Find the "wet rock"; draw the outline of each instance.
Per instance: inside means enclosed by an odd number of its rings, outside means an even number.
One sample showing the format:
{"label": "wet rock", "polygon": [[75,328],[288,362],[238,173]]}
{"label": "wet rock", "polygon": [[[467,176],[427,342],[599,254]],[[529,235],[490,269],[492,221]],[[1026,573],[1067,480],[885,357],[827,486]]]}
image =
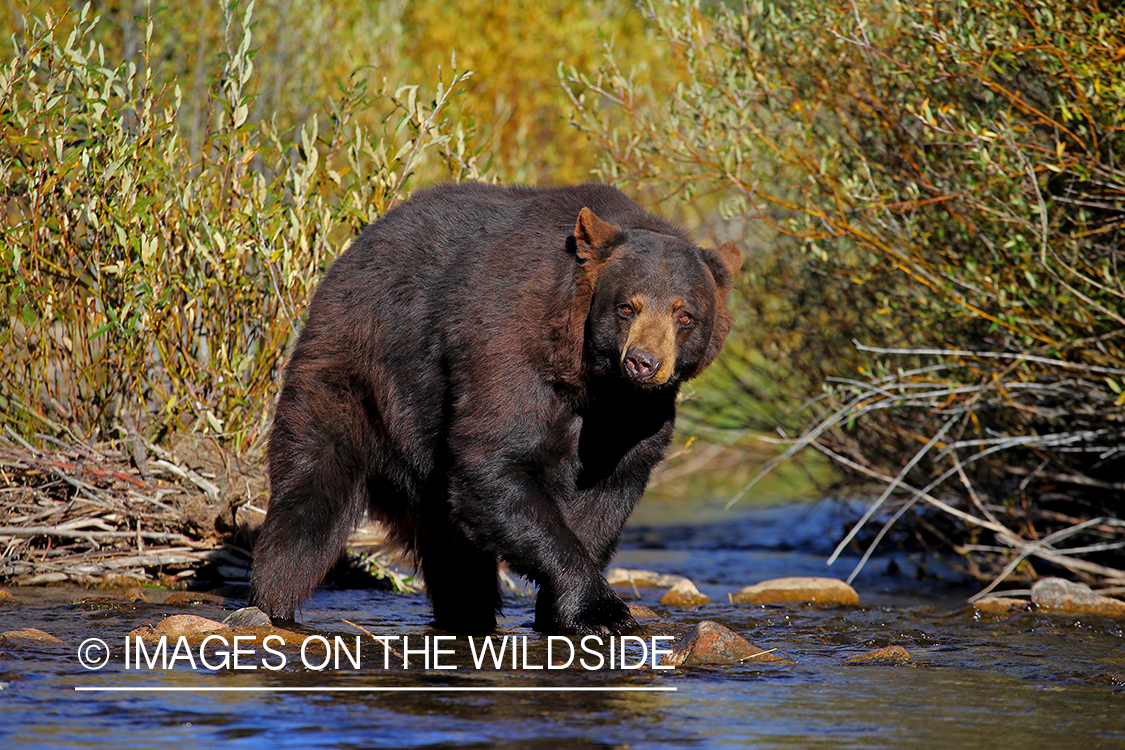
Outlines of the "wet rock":
{"label": "wet rock", "polygon": [[126,600],[135,603],[147,603],[149,600],[142,590],[136,587],[133,587],[126,590],[123,595]]}
{"label": "wet rock", "polygon": [[[264,638],[271,636],[282,639],[279,645],[275,639],[270,642],[270,647],[278,647],[283,646],[299,648],[308,636],[291,631],[282,629],[272,626],[240,626],[228,630],[212,631],[219,634],[232,637],[237,636],[250,636],[256,639],[254,645],[259,646]],[[314,640],[313,645],[317,645]]]}
{"label": "wet rock", "polygon": [[[199,644],[210,636],[218,636],[230,642],[236,636],[248,636],[254,638],[257,645],[268,636],[274,636],[281,639],[281,645],[275,640],[270,642],[272,646],[300,647],[306,636],[295,632],[274,627],[270,624],[266,615],[256,608],[245,608],[231,614],[245,613],[239,616],[251,620],[251,624],[237,624],[232,627],[214,620],[193,615],[174,615],[166,618],[153,626],[147,623],[129,633],[128,638],[139,638],[146,641],[157,641],[162,637],[167,637],[171,641],[187,636],[189,643]],[[262,621],[254,615],[252,611],[257,611],[265,620],[265,624],[253,624]]]}
{"label": "wet rock", "polygon": [[269,627],[273,624],[268,615],[256,607],[246,607],[233,612],[222,621],[222,625],[233,628],[246,627]]}
{"label": "wet rock", "polygon": [[1006,614],[1019,611],[1027,611],[1029,604],[1027,600],[1005,597],[986,597],[973,602],[973,607],[982,612],[990,614]]}
{"label": "wet rock", "polygon": [[652,571],[617,568],[613,568],[608,571],[606,578],[611,586],[635,586],[639,588],[670,588],[688,579],[682,576],[662,574]]}
{"label": "wet rock", "polygon": [[658,616],[653,610],[646,606],[638,604],[629,604],[628,606],[631,615],[636,619],[644,619],[657,618]]}
{"label": "wet rock", "polygon": [[1097,594],[1086,585],[1059,578],[1044,578],[1036,582],[1031,589],[1032,602],[1041,610],[1074,614],[1088,614],[1121,617],[1125,617],[1125,601]]}
{"label": "wet rock", "polygon": [[822,577],[789,577],[769,580],[741,589],[731,599],[737,603],[765,604],[788,603],[809,603],[826,606],[847,605],[858,605],[858,594],[851,586],[841,580]]}
{"label": "wet rock", "polygon": [[752,662],[791,662],[775,653],[763,650],[751,644],[742,637],[720,624],[712,621],[702,621],[673,646],[672,653],[664,657],[662,664],[676,665],[741,664]]}
{"label": "wet rock", "polygon": [[122,595],[111,595],[86,596],[75,600],[71,604],[72,608],[88,611],[132,611],[137,609],[137,604],[146,601],[143,597],[139,600],[132,600]]}
{"label": "wet rock", "polygon": [[19,603],[17,599],[6,589],[0,589],[0,604],[5,604],[14,605]]}
{"label": "wet rock", "polygon": [[871,650],[867,652],[847,658],[845,662],[850,664],[865,663],[903,663],[911,661],[910,653],[903,647],[895,645],[877,649]]}
{"label": "wet rock", "polygon": [[155,626],[146,624],[129,633],[129,637],[147,640],[157,640],[162,636],[167,636],[170,640],[177,639],[181,636],[194,636],[206,634],[216,630],[228,629],[225,625],[216,621],[193,615],[173,615],[162,620]]}
{"label": "wet rock", "polygon": [[221,606],[225,602],[224,598],[213,594],[198,592],[181,592],[174,592],[165,599],[164,604],[176,606],[192,606],[205,604]]}
{"label": "wet rock", "polygon": [[711,603],[711,599],[699,591],[693,582],[685,578],[667,591],[658,602],[664,606],[683,608],[689,608]]}
{"label": "wet rock", "polygon": [[54,646],[67,647],[66,643],[52,635],[36,628],[27,628],[19,630],[7,631],[0,634],[0,646],[11,648],[32,648],[42,646]]}

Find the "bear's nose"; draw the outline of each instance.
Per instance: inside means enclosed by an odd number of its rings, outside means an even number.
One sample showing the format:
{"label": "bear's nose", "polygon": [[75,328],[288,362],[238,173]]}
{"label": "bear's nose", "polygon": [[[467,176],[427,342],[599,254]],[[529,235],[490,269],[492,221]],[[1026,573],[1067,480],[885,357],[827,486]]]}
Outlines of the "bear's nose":
{"label": "bear's nose", "polygon": [[632,378],[638,380],[647,380],[653,377],[661,363],[654,354],[646,350],[632,347],[626,354],[624,361],[624,366],[628,375]]}

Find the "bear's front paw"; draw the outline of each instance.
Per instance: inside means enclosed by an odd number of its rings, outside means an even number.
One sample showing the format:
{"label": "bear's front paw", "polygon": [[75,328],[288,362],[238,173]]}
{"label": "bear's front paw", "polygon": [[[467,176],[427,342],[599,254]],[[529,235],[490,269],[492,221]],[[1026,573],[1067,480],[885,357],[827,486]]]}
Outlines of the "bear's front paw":
{"label": "bear's front paw", "polygon": [[639,627],[626,604],[605,584],[568,592],[556,598],[549,595],[547,591],[541,589],[536,607],[535,629],[541,632],[571,635],[621,635],[635,630]]}

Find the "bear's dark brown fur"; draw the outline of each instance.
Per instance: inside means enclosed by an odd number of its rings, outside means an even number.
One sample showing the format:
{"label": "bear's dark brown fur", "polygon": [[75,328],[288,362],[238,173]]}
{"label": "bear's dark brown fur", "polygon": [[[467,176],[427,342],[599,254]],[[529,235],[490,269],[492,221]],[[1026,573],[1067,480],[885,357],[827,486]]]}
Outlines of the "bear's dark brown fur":
{"label": "bear's dark brown fur", "polygon": [[465,632],[491,632],[501,603],[496,574],[499,559],[539,585],[535,627],[548,633],[623,632],[636,624],[601,574],[619,540],[620,531],[671,439],[678,386],[715,359],[731,323],[723,300],[742,258],[733,244],[707,250],[695,246],[681,229],[649,214],[612,187],[593,184],[546,189],[462,184],[442,186],[420,193],[367,228],[327,272],[310,305],[308,319],[287,367],[268,448],[272,500],[255,551],[250,600],[269,614],[289,619],[339,556],[351,529],[367,514],[385,523],[395,539],[413,550],[424,574],[438,627]]}

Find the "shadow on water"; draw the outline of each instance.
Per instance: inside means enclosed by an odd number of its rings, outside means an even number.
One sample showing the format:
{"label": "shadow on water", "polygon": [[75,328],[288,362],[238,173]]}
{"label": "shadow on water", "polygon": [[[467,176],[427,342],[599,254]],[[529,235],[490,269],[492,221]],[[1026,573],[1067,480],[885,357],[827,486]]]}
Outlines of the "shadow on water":
{"label": "shadow on water", "polygon": [[[19,605],[0,605],[0,631],[37,626],[69,645],[0,649],[0,747],[172,746],[385,748],[396,747],[606,748],[759,747],[1125,747],[1125,621],[1029,614],[985,616],[962,604],[969,591],[888,574],[889,558],[877,559],[856,580],[861,606],[830,609],[729,604],[727,594],[745,585],[780,575],[847,575],[855,559],[826,568],[824,561],[843,520],[826,504],[764,508],[724,514],[697,507],[687,510],[655,503],[638,511],[614,565],[688,575],[717,603],[692,610],[663,609],[656,589],[637,589],[636,595],[661,616],[647,622],[647,635],[680,636],[703,618],[721,622],[764,649],[776,649],[793,663],[654,669],[529,669],[548,664],[546,639],[530,631],[533,599],[510,595],[499,632],[526,644],[527,662],[475,669],[467,638],[449,641],[445,662],[458,670],[424,669],[417,655],[408,670],[379,644],[361,635],[361,665],[312,671],[291,652],[285,669],[124,668],[123,636],[141,623],[184,612],[220,620],[243,601],[186,608],[155,603],[71,605],[87,593],[74,589],[16,589]],[[373,633],[419,639],[443,634],[430,628],[425,597],[368,590],[323,590],[312,599],[301,621],[305,633],[356,642],[348,620]],[[293,688],[521,688],[675,688],[675,692],[284,692]],[[270,688],[264,692],[75,692],[79,686]],[[80,666],[76,645],[100,636],[116,649],[108,665],[96,672]],[[847,658],[889,645],[903,646],[912,658],[899,664],[847,664]],[[895,565],[908,574],[911,561],[901,558]],[[639,659],[636,644],[629,644],[629,660]],[[150,600],[161,602],[166,592],[151,591]],[[246,663],[261,665],[261,652]]]}

